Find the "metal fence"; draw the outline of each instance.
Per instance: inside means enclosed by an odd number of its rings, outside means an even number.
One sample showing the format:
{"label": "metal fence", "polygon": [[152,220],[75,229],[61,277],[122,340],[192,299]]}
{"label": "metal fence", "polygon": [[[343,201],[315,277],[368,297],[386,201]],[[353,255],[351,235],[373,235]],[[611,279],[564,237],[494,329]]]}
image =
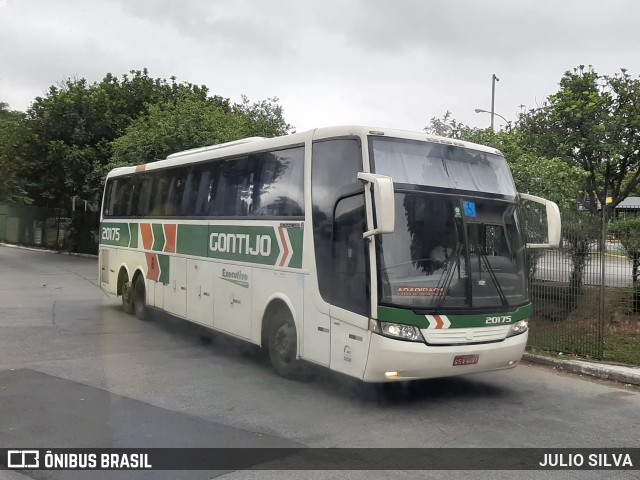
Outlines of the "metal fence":
{"label": "metal fence", "polygon": [[563,239],[561,248],[556,250],[530,251],[530,272],[529,283],[534,312],[530,324],[530,346],[564,354],[573,354],[598,359],[627,363],[640,364],[640,287],[634,280],[634,263],[631,259],[640,255],[627,239],[616,236],[617,226],[622,219],[640,218],[636,212],[640,212],[640,201],[637,206],[627,205],[628,210],[609,212],[604,217],[586,212],[571,212],[563,217]]}
{"label": "metal fence", "polygon": [[0,242],[62,250],[80,253],[87,253],[98,254],[98,239],[99,213],[87,210],[71,210],[44,208],[29,206],[14,206],[0,205]]}

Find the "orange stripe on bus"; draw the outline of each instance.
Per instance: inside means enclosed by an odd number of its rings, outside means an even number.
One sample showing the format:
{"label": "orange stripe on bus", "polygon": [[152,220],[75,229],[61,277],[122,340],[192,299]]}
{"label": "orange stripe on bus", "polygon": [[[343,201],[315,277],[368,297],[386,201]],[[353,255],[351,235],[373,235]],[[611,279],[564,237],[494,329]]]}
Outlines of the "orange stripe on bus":
{"label": "orange stripe on bus", "polygon": [[278,230],[279,235],[281,240],[282,246],[284,252],[281,260],[279,266],[285,266],[287,259],[288,261],[289,251],[284,233],[283,228],[279,227]]}
{"label": "orange stripe on bus", "polygon": [[152,253],[145,253],[147,265],[147,279],[152,280],[157,282],[161,273],[158,261],[157,255]]}
{"label": "orange stripe on bus", "polygon": [[164,224],[165,239],[166,239],[165,243],[164,252],[172,253],[176,253],[176,238],[177,224]]}
{"label": "orange stripe on bus", "polygon": [[142,236],[143,246],[145,250],[151,250],[153,245],[153,236],[151,224],[142,223],[140,225],[140,229]]}

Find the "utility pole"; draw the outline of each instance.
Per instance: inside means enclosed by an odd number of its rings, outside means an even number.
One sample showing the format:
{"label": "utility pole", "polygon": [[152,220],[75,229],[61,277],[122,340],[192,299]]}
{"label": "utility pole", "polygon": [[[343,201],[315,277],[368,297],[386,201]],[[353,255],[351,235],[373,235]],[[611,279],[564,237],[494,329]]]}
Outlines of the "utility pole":
{"label": "utility pole", "polygon": [[499,79],[495,74],[492,74],[492,89],[491,110],[491,130],[494,131],[494,126],[495,106],[495,83],[500,80]]}

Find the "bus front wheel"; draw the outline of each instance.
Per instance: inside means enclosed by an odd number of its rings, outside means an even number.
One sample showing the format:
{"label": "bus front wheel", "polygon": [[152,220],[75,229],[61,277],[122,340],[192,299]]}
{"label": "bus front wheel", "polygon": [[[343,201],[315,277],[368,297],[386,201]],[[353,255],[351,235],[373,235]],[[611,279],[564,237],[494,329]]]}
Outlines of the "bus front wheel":
{"label": "bus front wheel", "polygon": [[275,314],[270,326],[268,346],[269,358],[274,371],[279,375],[286,378],[296,378],[300,373],[300,361],[296,358],[297,354],[297,335],[295,325],[289,313],[281,310]]}
{"label": "bus front wheel", "polygon": [[135,281],[132,294],[133,310],[138,319],[143,320],[147,318],[148,313],[148,309],[146,301],[146,293],[145,282],[142,275],[138,275]]}

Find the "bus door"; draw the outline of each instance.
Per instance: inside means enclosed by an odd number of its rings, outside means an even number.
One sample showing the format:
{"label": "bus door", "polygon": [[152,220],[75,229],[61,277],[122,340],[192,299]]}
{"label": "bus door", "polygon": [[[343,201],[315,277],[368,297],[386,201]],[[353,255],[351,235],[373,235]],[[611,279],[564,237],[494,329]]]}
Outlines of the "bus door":
{"label": "bus door", "polygon": [[370,338],[368,330],[370,299],[368,275],[368,256],[366,251],[368,240],[362,239],[365,228],[365,219],[364,194],[358,194],[338,200],[335,211],[333,234],[332,275],[332,288],[330,313],[331,319],[331,369],[359,377],[364,374]]}

